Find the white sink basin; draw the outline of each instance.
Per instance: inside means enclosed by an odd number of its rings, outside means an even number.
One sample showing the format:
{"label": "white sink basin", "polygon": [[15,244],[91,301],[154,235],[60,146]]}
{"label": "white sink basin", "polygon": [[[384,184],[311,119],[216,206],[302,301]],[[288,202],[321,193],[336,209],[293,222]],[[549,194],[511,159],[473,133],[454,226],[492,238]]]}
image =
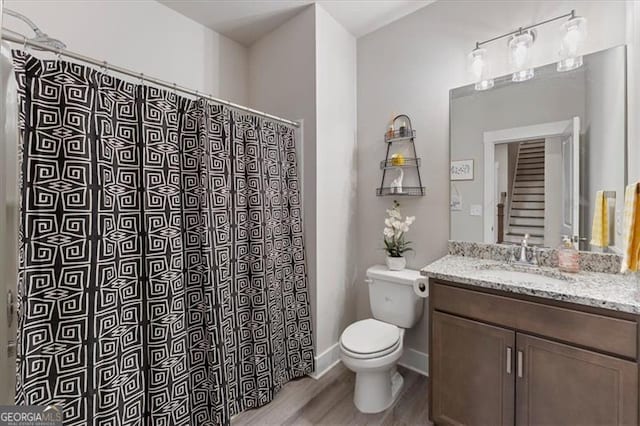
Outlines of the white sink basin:
{"label": "white sink basin", "polygon": [[547,284],[566,284],[575,280],[571,277],[552,269],[546,268],[544,269],[531,266],[525,266],[509,264],[503,265],[484,265],[478,268],[478,278],[484,278],[493,279],[497,278],[514,282],[521,282]]}
{"label": "white sink basin", "polygon": [[497,270],[485,270],[479,272],[478,277],[481,278],[494,278],[498,273],[500,278],[506,280],[514,282],[521,282],[547,284],[566,284],[568,280],[562,280],[532,273],[513,271],[502,271],[498,272]]}

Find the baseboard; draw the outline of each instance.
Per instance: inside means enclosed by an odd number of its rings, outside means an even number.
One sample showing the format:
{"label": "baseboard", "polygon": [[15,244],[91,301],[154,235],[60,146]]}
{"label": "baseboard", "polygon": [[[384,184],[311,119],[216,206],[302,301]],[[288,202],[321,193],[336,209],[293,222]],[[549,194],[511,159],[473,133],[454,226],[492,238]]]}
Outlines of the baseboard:
{"label": "baseboard", "polygon": [[314,372],[309,375],[316,380],[320,378],[340,362],[340,350],[339,343],[336,343],[330,347],[317,356],[315,358],[315,365],[316,367]]}
{"label": "baseboard", "polygon": [[[317,356],[315,358],[316,367],[314,372],[310,374],[311,377],[317,380],[329,371],[340,362],[340,350],[339,343],[336,343],[326,350]],[[397,364],[414,371],[424,376],[428,376],[428,354],[410,348],[406,348],[403,352],[403,354]]]}
{"label": "baseboard", "polygon": [[398,366],[399,365],[423,375],[428,377],[428,354],[409,348],[405,348],[403,354],[398,362]]}

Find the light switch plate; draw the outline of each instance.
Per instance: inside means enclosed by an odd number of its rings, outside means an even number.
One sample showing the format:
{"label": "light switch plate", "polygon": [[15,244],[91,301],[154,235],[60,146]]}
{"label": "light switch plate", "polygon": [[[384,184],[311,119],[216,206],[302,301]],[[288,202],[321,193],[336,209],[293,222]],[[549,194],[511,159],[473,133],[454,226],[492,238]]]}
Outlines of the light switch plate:
{"label": "light switch plate", "polygon": [[450,207],[452,211],[461,211],[462,209],[462,199],[460,195],[456,194],[452,194],[451,197],[450,203]]}
{"label": "light switch plate", "polygon": [[472,204],[470,207],[470,215],[473,216],[482,216],[482,205],[476,204]]}

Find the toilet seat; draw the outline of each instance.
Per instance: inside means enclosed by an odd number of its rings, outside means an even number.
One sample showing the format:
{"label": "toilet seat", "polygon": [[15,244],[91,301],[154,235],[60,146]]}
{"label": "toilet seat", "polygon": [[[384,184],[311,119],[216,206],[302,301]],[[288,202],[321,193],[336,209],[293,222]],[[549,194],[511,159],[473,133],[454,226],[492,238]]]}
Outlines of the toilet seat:
{"label": "toilet seat", "polygon": [[342,350],[349,356],[359,359],[368,359],[382,357],[396,350],[401,344],[401,331],[397,326],[370,318],[356,322],[347,327],[342,334],[340,342]]}
{"label": "toilet seat", "polygon": [[350,351],[341,344],[341,349],[343,354],[350,357],[354,359],[363,360],[371,360],[383,357],[397,350],[400,345],[400,342],[398,342],[393,346],[383,351],[372,353],[359,353]]}

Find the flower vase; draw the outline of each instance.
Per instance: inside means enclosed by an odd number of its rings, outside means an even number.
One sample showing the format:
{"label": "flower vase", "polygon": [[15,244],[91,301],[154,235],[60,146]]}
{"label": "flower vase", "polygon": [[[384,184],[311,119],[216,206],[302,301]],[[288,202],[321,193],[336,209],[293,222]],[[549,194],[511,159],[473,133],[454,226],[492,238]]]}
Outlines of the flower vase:
{"label": "flower vase", "polygon": [[395,271],[399,271],[405,269],[406,265],[406,261],[405,257],[395,257],[387,256],[386,259],[386,264],[389,269],[390,270]]}

